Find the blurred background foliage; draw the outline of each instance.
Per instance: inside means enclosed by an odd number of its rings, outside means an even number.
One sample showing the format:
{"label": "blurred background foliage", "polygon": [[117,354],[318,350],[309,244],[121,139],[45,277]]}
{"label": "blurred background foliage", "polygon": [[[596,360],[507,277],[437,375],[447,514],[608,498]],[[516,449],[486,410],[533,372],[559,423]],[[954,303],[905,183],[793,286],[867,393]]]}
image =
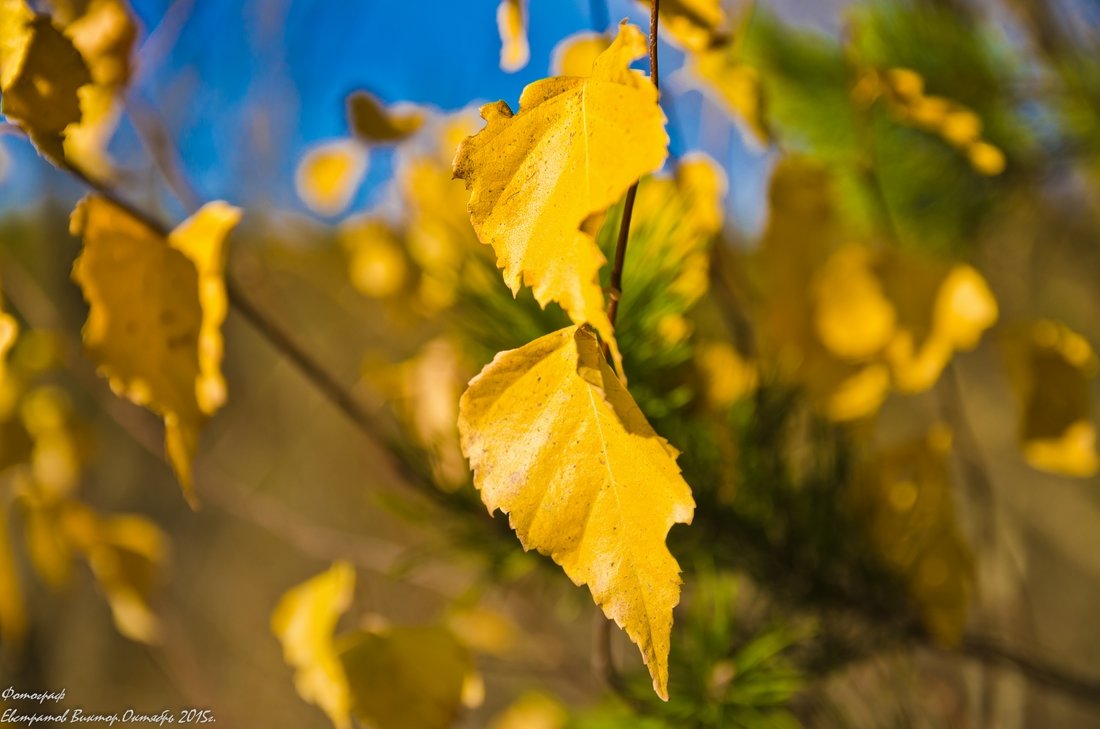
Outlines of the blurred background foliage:
{"label": "blurred background foliage", "polygon": [[[5,685],[58,690],[97,707],[209,706],[227,726],[341,726],[350,710],[367,726],[521,729],[707,727],[1100,727],[1100,500],[1094,402],[1099,337],[1100,8],[1084,0],[861,0],[850,2],[665,0],[660,51],[672,157],[667,169],[639,186],[617,329],[631,392],[656,429],[675,446],[698,505],[694,524],[669,535],[686,582],[672,637],[670,703],[657,701],[636,655],[546,559],[522,552],[503,519],[486,516],[457,443],[457,400],[469,378],[496,354],[568,324],[556,306],[541,310],[526,289],[513,298],[466,217],[466,192],[450,173],[456,144],[480,127],[474,99],[515,101],[523,84],[550,72],[583,73],[620,16],[645,22],[642,2],[486,2],[451,9],[321,8],[319,2],[263,0],[242,4],[243,46],[208,3],[37,2],[83,56],[91,76],[79,131],[65,141],[66,158],[146,211],[175,220],[213,196],[247,207],[230,241],[230,275],[262,317],[233,308],[225,327],[229,406],[206,427],[194,472],[201,511],[187,509],[163,460],[159,422],[113,396],[80,350],[84,305],[68,274],[78,249],[65,221],[83,185],[41,161],[10,124],[0,142],[0,273],[6,313],[0,316],[0,622]],[[592,224],[609,259],[622,215],[618,206]],[[361,54],[339,47],[357,22]]]}

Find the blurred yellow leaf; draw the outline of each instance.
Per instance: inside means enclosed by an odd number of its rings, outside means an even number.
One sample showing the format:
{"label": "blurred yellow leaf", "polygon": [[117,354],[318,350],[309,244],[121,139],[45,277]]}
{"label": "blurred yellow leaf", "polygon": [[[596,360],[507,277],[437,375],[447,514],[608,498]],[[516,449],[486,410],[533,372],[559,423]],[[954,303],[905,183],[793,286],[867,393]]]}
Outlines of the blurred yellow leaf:
{"label": "blurred yellow leaf", "polygon": [[606,34],[589,31],[581,31],[563,39],[556,44],[551,54],[551,73],[556,76],[587,76],[591,75],[594,64],[599,55],[606,51],[612,42]]}
{"label": "blurred yellow leaf", "polygon": [[745,359],[730,345],[724,342],[715,342],[698,346],[696,353],[696,360],[704,381],[707,400],[713,409],[720,410],[727,408],[756,389],[758,382],[758,372],[755,364]]}
{"label": "blurred yellow leaf", "polygon": [[[722,36],[721,30],[726,22],[726,17],[721,0],[662,0],[659,7],[660,26],[672,39],[675,44],[688,51],[703,51]],[[650,0],[639,0],[647,6],[651,5]]]}
{"label": "blurred yellow leaf", "polygon": [[441,626],[398,626],[379,632],[358,631],[341,636],[339,642],[339,657],[350,688],[353,711],[358,718],[377,729],[445,729],[453,724],[462,706],[464,687],[473,671],[473,664],[466,650],[449,630]]}
{"label": "blurred yellow leaf", "polygon": [[90,83],[80,88],[78,92],[82,114],[80,123],[68,127],[64,142],[65,156],[71,163],[92,178],[107,179],[113,172],[113,161],[107,151],[107,146],[118,124],[122,109],[114,91],[108,87]]}
{"label": "blurred yellow leaf", "polygon": [[996,176],[1002,173],[1006,167],[1006,159],[1004,154],[998,147],[986,142],[976,142],[966,147],[966,152],[971,165],[978,173],[987,176]]}
{"label": "blurred yellow leaf", "polygon": [[195,505],[190,467],[202,425],[225,401],[225,386],[220,370],[223,343],[219,329],[228,309],[222,276],[224,261],[224,239],[239,220],[239,210],[218,201],[207,205],[165,237],[104,198],[89,196],[74,209],[71,225],[73,234],[83,237],[84,247],[73,268],[73,279],[80,285],[90,309],[83,333],[86,349],[116,393],[163,416],[165,425],[166,451],[188,500]]}
{"label": "blurred yellow leaf", "polygon": [[2,293],[0,293],[0,377],[2,379],[8,353],[14,344],[19,332],[18,324],[14,317],[13,317],[4,310]]}
{"label": "blurred yellow leaf", "polygon": [[295,687],[302,699],[321,708],[338,729],[351,729],[350,715],[353,699],[333,637],[337,622],[350,606],[354,590],[355,574],[350,564],[338,561],[328,570],[291,589],[282,597],[271,618],[271,629],[282,645],[285,662],[295,669]]}
{"label": "blurred yellow leaf", "polygon": [[410,136],[419,130],[424,122],[424,114],[417,110],[401,111],[390,111],[377,98],[365,91],[356,91],[347,98],[347,117],[350,130],[359,139],[369,144],[381,144],[398,142]]}
{"label": "blurred yellow leaf", "polygon": [[69,2],[65,0],[50,0],[50,4],[56,7],[55,20],[59,21],[64,31],[85,60],[95,84],[110,87],[117,87],[127,83],[131,75],[130,55],[137,37],[137,27],[131,11],[123,0],[91,0],[87,2]]}
{"label": "blurred yellow leaf", "polygon": [[736,121],[747,143],[757,148],[769,144],[770,136],[764,114],[764,99],[758,71],[753,67],[742,62],[732,55],[730,49],[719,47],[689,55],[685,72],[697,78],[703,90],[713,93],[721,107]]}
{"label": "blurred yellow leaf", "polygon": [[349,274],[352,285],[363,295],[373,298],[388,298],[398,293],[405,285],[408,275],[408,266],[398,234],[383,220],[366,215],[345,220],[338,229],[338,237],[349,258]]}
{"label": "blurred yellow leaf", "polygon": [[86,64],[72,42],[55,27],[47,15],[35,16],[22,0],[0,0],[0,111],[25,131],[42,155],[59,165],[64,159],[63,145],[67,126],[81,121],[81,109],[78,90],[92,80]]}
{"label": "blurred yellow leaf", "polygon": [[815,372],[811,377],[811,383],[817,383],[816,392],[812,392],[819,400],[824,398],[824,411],[827,417],[836,422],[852,421],[873,415],[880,407],[888,394],[890,383],[889,370],[880,364],[874,363],[852,369],[844,368],[838,372],[836,367],[823,367],[819,368],[812,364],[807,367]]}
{"label": "blurred yellow leaf", "polygon": [[404,417],[421,443],[427,448],[436,483],[446,490],[453,490],[467,484],[469,474],[461,452],[456,424],[458,417],[458,401],[470,374],[456,346],[445,338],[437,338],[426,343],[419,354],[404,366],[405,398],[403,402]]}
{"label": "blurred yellow leaf", "polygon": [[98,518],[96,542],[86,549],[87,559],[112,611],[115,624],[121,634],[138,642],[153,643],[159,641],[160,629],[159,620],[151,609],[149,601],[168,556],[168,539],[157,526],[143,517],[132,515],[112,515]]}
{"label": "blurred yellow leaf", "polygon": [[[875,286],[865,280],[863,295],[873,307],[864,331],[850,342],[844,329],[846,316],[856,321],[868,313],[845,305],[846,272],[853,266],[843,258],[855,256],[855,274],[864,277],[862,252],[853,248],[834,259],[834,253],[845,250],[846,233],[835,210],[833,182],[825,168],[802,156],[782,157],[773,174],[769,194],[771,211],[760,249],[751,262],[758,271],[761,295],[761,345],[765,360],[773,363],[781,377],[802,386],[816,409],[834,421],[850,421],[873,415],[887,396],[890,384],[889,371],[876,361],[845,361],[826,346],[826,342],[847,354],[866,352],[879,344],[875,340],[891,322]],[[820,275],[830,263],[834,263],[836,282]],[[823,294],[827,300],[835,289],[840,289],[836,300],[821,308]]]}
{"label": "blurred yellow leaf", "polygon": [[1100,458],[1097,453],[1097,432],[1092,413],[1091,380],[1096,377],[1098,366],[1096,354],[1087,340],[1061,323],[1042,320],[1010,345],[1009,371],[1022,403],[1019,436],[1026,460],[1034,468],[1068,477],[1091,477],[1100,472]]}
{"label": "blurred yellow leaf", "polygon": [[42,500],[25,498],[23,501],[27,508],[24,518],[24,537],[28,559],[38,576],[51,588],[58,589],[67,586],[71,577],[74,554],[74,547],[60,527],[61,519],[61,505],[49,503]]}
{"label": "blurred yellow leaf", "polygon": [[602,356],[596,337],[589,329],[570,327],[539,338],[521,348],[501,353],[472,380],[460,403],[459,423],[463,451],[470,460],[482,499],[490,511],[503,510],[524,547],[549,555],[577,585],[587,584],[596,602],[640,648],[657,694],[667,700],[668,656],[673,607],[679,602],[680,568],[664,543],[672,523],[690,523],[695,505],[676,463],[677,451],[653,431],[631,397]]}
{"label": "blurred yellow leaf", "polygon": [[852,503],[866,525],[871,542],[888,566],[904,579],[908,592],[920,610],[921,619],[932,636],[945,645],[957,645],[964,627],[973,584],[973,563],[967,544],[957,525],[950,486],[949,458],[952,437],[946,426],[936,425],[923,437],[886,450],[865,465],[855,481]]}
{"label": "blurred yellow leaf", "polygon": [[535,692],[527,692],[522,695],[503,711],[496,716],[489,725],[489,729],[564,729],[568,719],[568,712],[560,702],[546,695]]}
{"label": "blurred yellow leaf", "polygon": [[311,210],[321,215],[334,216],[344,211],[351,202],[367,172],[369,156],[366,147],[354,140],[340,139],[312,146],[303,156],[296,171],[295,183],[298,196]]}
{"label": "blurred yellow leaf", "polygon": [[508,72],[515,72],[526,66],[530,55],[527,33],[527,0],[500,0],[497,12],[497,20],[498,30],[501,41],[500,68]]}
{"label": "blurred yellow leaf", "polygon": [[893,307],[884,295],[880,284],[871,267],[871,251],[859,245],[848,245],[834,252],[815,276],[814,291],[816,302],[814,317],[815,330],[820,340],[834,355],[846,360],[864,360],[879,352],[887,343],[893,334],[896,315]]}
{"label": "blurred yellow leaf", "polygon": [[882,263],[881,272],[888,295],[898,311],[898,325],[884,355],[891,368],[896,389],[909,393],[920,392],[931,388],[956,352],[974,349],[983,334],[998,319],[998,305],[985,280],[977,270],[966,264],[949,265],[905,255],[895,255]]}
{"label": "blurred yellow leaf", "polygon": [[655,88],[644,77],[630,70],[630,63],[645,54],[645,37],[636,27],[623,24],[613,45],[596,59],[591,78],[561,77],[536,81],[523,91],[517,116],[503,101],[481,108],[487,127],[461,144],[455,162],[455,176],[464,180],[471,192],[469,204],[471,219],[481,241],[494,247],[506,283],[515,294],[522,282],[531,287],[540,305],[557,300],[576,324],[590,323],[618,353],[599,281],[599,270],[605,260],[585,224],[618,200],[638,177],[660,168],[666,157],[668,140]]}
{"label": "blurred yellow leaf", "polygon": [[472,650],[491,655],[504,656],[512,652],[520,642],[520,628],[504,613],[484,607],[475,607],[451,612],[447,617],[446,624],[462,643]]}
{"label": "blurred yellow leaf", "polygon": [[121,96],[132,72],[130,55],[137,37],[137,26],[130,10],[123,0],[92,0],[88,2],[70,2],[66,0],[52,0],[51,5],[55,10],[54,20],[80,53],[88,67],[92,82],[79,90],[81,121],[67,129],[64,147],[66,157],[85,173],[97,178],[106,178],[113,172],[113,162],[105,149],[117,126],[122,106]]}

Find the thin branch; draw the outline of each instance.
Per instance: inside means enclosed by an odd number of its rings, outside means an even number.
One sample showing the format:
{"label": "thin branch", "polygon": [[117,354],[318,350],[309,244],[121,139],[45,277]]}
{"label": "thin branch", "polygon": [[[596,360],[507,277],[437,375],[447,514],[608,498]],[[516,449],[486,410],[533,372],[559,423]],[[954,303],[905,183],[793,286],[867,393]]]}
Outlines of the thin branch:
{"label": "thin branch", "polygon": [[1013,649],[985,636],[967,635],[958,649],[959,654],[987,665],[1001,665],[1014,670],[1032,682],[1085,703],[1100,705],[1100,678],[1092,678],[1081,676],[1036,658],[1020,654]]}
{"label": "thin branch", "polygon": [[[622,296],[622,277],[631,221],[638,185],[637,181],[627,190],[610,279],[608,314],[609,321],[614,326],[620,301]],[[649,47],[650,76],[655,89],[659,90],[658,47],[659,0],[652,0],[650,16]],[[605,355],[608,347],[605,342]]]}
{"label": "thin branch", "polygon": [[132,93],[126,100],[126,108],[141,141],[161,175],[175,196],[188,211],[193,213],[201,207],[202,199],[183,172],[182,163],[171,141],[170,133],[163,119],[151,105],[138,99]]}

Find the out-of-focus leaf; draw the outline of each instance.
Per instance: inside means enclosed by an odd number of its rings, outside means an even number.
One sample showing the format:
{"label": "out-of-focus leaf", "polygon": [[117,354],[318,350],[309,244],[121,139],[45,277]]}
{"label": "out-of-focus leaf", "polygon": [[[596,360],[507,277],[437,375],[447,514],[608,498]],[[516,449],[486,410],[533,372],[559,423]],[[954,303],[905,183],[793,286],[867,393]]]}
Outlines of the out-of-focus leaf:
{"label": "out-of-focus leaf", "polygon": [[688,57],[686,72],[695,77],[703,91],[712,93],[724,109],[733,117],[744,132],[748,143],[760,146],[767,144],[771,138],[765,113],[763,96],[759,72],[753,67],[743,62],[725,46],[701,51]]}
{"label": "out-of-focus leaf", "polygon": [[399,236],[384,220],[367,216],[348,218],[341,224],[338,231],[339,239],[349,258],[349,277],[354,287],[365,296],[378,299],[392,297],[404,288],[408,275],[408,265]]}
{"label": "out-of-focus leaf", "polygon": [[978,343],[983,332],[996,322],[998,315],[997,303],[983,277],[971,266],[964,264],[951,265],[899,253],[887,259],[879,266],[890,298],[899,313],[897,330],[886,350],[886,359],[890,366],[895,385],[901,392],[920,392],[928,389],[934,384],[955,352],[973,349]]}
{"label": "out-of-focus leaf", "polygon": [[522,639],[519,626],[505,613],[482,606],[455,610],[447,616],[446,625],[459,640],[471,650],[489,655],[504,656],[514,651]]}
{"label": "out-of-focus leaf", "polygon": [[1090,384],[1098,370],[1097,356],[1087,340],[1061,323],[1042,320],[1009,344],[1009,370],[1021,402],[1019,436],[1026,461],[1034,468],[1069,477],[1090,477],[1100,471],[1100,460],[1096,447],[1097,433],[1092,411]]}
{"label": "out-of-focus leaf", "polygon": [[[675,44],[688,51],[702,51],[723,36],[726,17],[721,0],[663,0],[659,6],[660,26],[672,39]],[[639,0],[649,7],[651,0]]]}
{"label": "out-of-focus leaf", "polygon": [[972,592],[973,566],[968,546],[957,525],[950,486],[949,458],[952,437],[946,426],[936,425],[924,437],[886,450],[864,466],[853,487],[852,504],[866,527],[871,544],[878,551],[886,565],[899,575],[919,610],[924,625],[937,640],[946,645],[956,645],[962,634]]}
{"label": "out-of-focus leaf", "polygon": [[41,154],[57,164],[64,162],[64,141],[67,126],[81,121],[81,107],[78,91],[92,80],[88,68],[72,42],[44,15],[35,16],[22,0],[4,0],[0,5],[0,90],[3,98],[0,108],[5,116],[25,130]]}
{"label": "out-of-focus leaf", "polygon": [[71,231],[82,238],[85,246],[73,269],[73,279],[79,284],[90,307],[83,333],[85,347],[116,393],[159,414],[165,421],[166,450],[187,499],[195,504],[190,466],[203,423],[225,402],[225,384],[220,371],[223,346],[220,329],[228,308],[222,276],[225,238],[238,222],[240,211],[221,202],[209,203],[166,237],[103,198],[91,196],[78,205],[72,216]]}
{"label": "out-of-focus leaf", "polygon": [[850,244],[841,248],[832,254],[815,276],[814,289],[815,304],[814,321],[815,331],[819,339],[831,353],[842,359],[858,361],[866,359],[881,351],[893,335],[896,318],[895,310],[884,294],[881,286],[872,269],[872,252],[864,247]]}
{"label": "out-of-focus leaf", "polygon": [[493,247],[509,288],[516,294],[522,282],[531,287],[539,304],[558,301],[576,324],[590,323],[618,353],[597,275],[605,260],[589,231],[592,223],[640,177],[659,168],[666,156],[668,139],[655,90],[648,80],[630,69],[630,62],[645,54],[645,37],[637,28],[624,23],[615,42],[596,60],[591,78],[563,77],[542,80],[528,86],[521,96],[519,113],[515,116],[503,101],[481,108],[488,126],[460,146],[455,162],[455,175],[464,180],[471,192],[469,206],[472,221],[481,241]]}
{"label": "out-of-focus leaf", "polygon": [[117,126],[121,113],[122,93],[132,74],[131,55],[137,36],[137,24],[124,0],[92,0],[86,3],[53,0],[50,4],[55,10],[54,19],[82,56],[89,70],[92,82],[79,90],[81,117],[80,123],[67,129],[64,145],[66,157],[85,173],[98,178],[109,177],[113,168],[113,162],[105,149]]}
{"label": "out-of-focus leaf", "polygon": [[350,606],[354,590],[355,574],[349,563],[337,562],[328,570],[291,589],[282,597],[271,618],[271,629],[282,645],[285,662],[295,670],[295,687],[302,699],[321,708],[338,729],[350,729],[351,723],[352,695],[333,636],[338,620]]}
{"label": "out-of-focus leaf", "polygon": [[629,394],[603,358],[596,338],[590,330],[571,327],[549,334],[521,348],[499,354],[472,382],[460,403],[459,425],[463,450],[474,468],[475,482],[488,509],[505,511],[523,546],[550,555],[577,585],[588,584],[596,602],[640,648],[657,694],[667,700],[667,665],[673,608],[679,600],[679,567],[663,542],[673,523],[690,523],[695,503],[675,461],[677,452],[653,431]]}
{"label": "out-of-focus leaf", "polygon": [[708,403],[716,410],[724,410],[756,389],[758,382],[758,374],[756,366],[738,354],[734,348],[725,342],[716,342],[697,347],[697,361],[706,385],[705,393]]}
{"label": "out-of-focus leaf", "polygon": [[369,157],[366,147],[353,140],[340,139],[312,146],[303,156],[296,171],[295,182],[297,192],[301,200],[313,211],[322,215],[331,216],[337,215],[345,210],[356,193],[367,172]]}
{"label": "out-of-focus leaf", "polygon": [[591,75],[595,61],[610,45],[611,41],[606,34],[587,31],[582,31],[564,38],[554,47],[551,58],[551,73],[556,76],[587,76]]}
{"label": "out-of-focus leaf", "polygon": [[357,631],[341,636],[339,643],[339,657],[351,691],[352,709],[357,717],[378,729],[446,729],[452,725],[461,708],[464,684],[473,667],[469,653],[449,630],[439,626],[400,626],[377,632]]}
{"label": "out-of-focus leaf", "polygon": [[462,455],[456,423],[458,419],[458,402],[463,389],[471,374],[457,347],[445,338],[437,338],[426,343],[417,356],[401,365],[401,391],[397,401],[399,413],[419,442],[427,451],[436,483],[445,490],[452,491],[468,483],[469,473]]}
{"label": "out-of-focus leaf", "polygon": [[7,356],[9,352],[14,345],[19,332],[18,324],[14,317],[9,314],[4,310],[2,292],[0,292],[0,379],[4,376],[6,366]]}
{"label": "out-of-focus leaf", "polygon": [[347,115],[349,128],[357,138],[369,144],[382,144],[398,142],[414,134],[424,125],[424,114],[418,110],[400,111],[387,109],[377,98],[365,91],[357,91],[347,98]]}
{"label": "out-of-focus leaf", "polygon": [[489,729],[565,729],[568,718],[568,714],[564,706],[552,697],[536,692],[529,692],[523,694],[495,717],[489,725]]}
{"label": "out-of-focus leaf", "polygon": [[515,72],[526,66],[529,60],[530,54],[527,32],[528,13],[527,8],[527,0],[500,0],[497,12],[497,25],[501,41],[500,68],[508,72]]}
{"label": "out-of-focus leaf", "polygon": [[[89,564],[110,606],[116,627],[122,635],[139,642],[154,643],[159,640],[160,630],[159,620],[148,604],[168,555],[167,538],[157,526],[143,517],[132,515],[112,515],[104,517],[96,517],[95,542],[82,546]],[[66,513],[65,519],[74,518]]]}
{"label": "out-of-focus leaf", "polygon": [[[817,410],[836,422],[863,418],[875,413],[889,392],[890,380],[888,368],[866,356],[849,362],[834,354],[823,342],[818,332],[823,322],[828,333],[838,332],[833,345],[850,353],[854,350],[844,338],[843,323],[831,323],[830,316],[844,318],[843,306],[831,315],[827,306],[823,308],[824,322],[819,321],[820,296],[844,285],[821,287],[820,275],[836,251],[841,250],[848,233],[836,211],[834,179],[825,168],[801,156],[783,158],[774,170],[769,193],[771,212],[761,246],[751,262],[759,275],[761,336],[762,353],[783,379],[803,386]],[[878,301],[879,314],[872,316],[873,328],[883,329],[882,320],[890,317]],[[865,341],[855,351],[868,349]],[[870,298],[876,301],[873,285]]]}

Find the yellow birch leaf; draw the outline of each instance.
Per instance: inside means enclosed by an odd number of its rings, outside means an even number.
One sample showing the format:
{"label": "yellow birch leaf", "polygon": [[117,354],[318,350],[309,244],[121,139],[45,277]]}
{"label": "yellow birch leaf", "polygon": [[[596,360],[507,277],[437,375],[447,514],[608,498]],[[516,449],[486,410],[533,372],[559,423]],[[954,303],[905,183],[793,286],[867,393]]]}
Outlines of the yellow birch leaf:
{"label": "yellow birch leaf", "polygon": [[354,713],[370,726],[380,729],[446,729],[452,725],[462,706],[464,684],[473,671],[473,664],[467,651],[451,632],[443,626],[398,626],[379,632],[358,631],[341,636],[338,642],[340,660],[350,688]]}
{"label": "yellow birch leaf", "polygon": [[347,98],[347,117],[350,130],[359,139],[369,144],[382,144],[398,142],[410,136],[419,130],[424,122],[424,114],[417,110],[401,111],[387,109],[376,97],[365,91],[356,91]]}
{"label": "yellow birch leaf", "polygon": [[1100,367],[1094,350],[1084,338],[1064,325],[1053,321],[1043,321],[1034,325],[1022,340],[1014,343],[1009,371],[1022,403],[1019,437],[1027,462],[1034,468],[1063,476],[1088,478],[1100,471],[1100,457],[1097,452],[1097,429],[1092,413],[1091,382]]}
{"label": "yellow birch leaf", "polygon": [[350,606],[354,591],[355,573],[350,564],[338,561],[328,570],[289,590],[280,600],[271,618],[271,629],[282,645],[285,662],[295,669],[295,687],[302,699],[321,708],[338,729],[351,729],[352,698],[333,636],[338,620]]}
{"label": "yellow birch leaf", "polygon": [[454,164],[455,176],[464,180],[470,192],[469,209],[472,223],[481,241],[493,247],[506,284],[516,294],[522,282],[531,287],[540,306],[557,300],[575,324],[590,323],[618,354],[599,281],[599,271],[605,260],[585,224],[617,201],[638,178],[660,168],[666,158],[668,140],[656,91],[646,78],[630,70],[630,63],[646,53],[645,36],[635,27],[624,23],[611,47],[597,58],[590,78],[558,77],[534,82],[523,91],[517,115],[503,101],[482,107],[487,127],[461,144]]}
{"label": "yellow birch leaf", "polygon": [[223,278],[224,240],[239,218],[239,210],[219,202],[208,204],[166,237],[103,198],[90,196],[77,206],[70,223],[73,234],[83,237],[84,248],[73,269],[73,279],[79,284],[90,307],[83,334],[86,349],[116,393],[159,414],[165,421],[166,452],[189,502],[196,506],[192,485],[191,465],[201,428],[225,400],[225,386],[220,370],[222,343],[220,329],[227,307]]}
{"label": "yellow birch leaf", "polygon": [[70,40],[55,27],[48,16],[31,14],[22,0],[3,0],[0,4],[0,88],[0,111],[24,130],[42,155],[56,163],[64,161],[63,145],[67,126],[80,122],[81,110],[78,90],[92,80],[85,62]]}
{"label": "yellow birch leaf", "polygon": [[596,603],[638,644],[658,695],[667,701],[668,657],[672,612],[680,597],[680,569],[664,542],[673,523],[690,523],[694,508],[691,492],[676,463],[677,451],[654,432],[632,398],[603,358],[595,335],[588,328],[568,327],[538,339],[518,349],[500,353],[472,382],[460,402],[459,426],[463,451],[472,464],[475,483],[488,510],[505,512],[525,549],[535,549],[550,556],[578,586],[587,584]]}
{"label": "yellow birch leaf", "polygon": [[497,12],[497,24],[501,42],[500,69],[510,72],[518,71],[527,65],[530,55],[529,45],[527,35],[527,0],[501,0]]}
{"label": "yellow birch leaf", "polygon": [[321,215],[334,216],[344,211],[350,203],[366,174],[368,167],[369,157],[366,148],[355,140],[339,139],[314,145],[303,156],[296,171],[295,184],[298,195],[310,210]]}
{"label": "yellow birch leaf", "polygon": [[551,57],[551,74],[558,76],[587,76],[591,75],[594,64],[598,56],[609,48],[611,41],[605,34],[588,31],[583,31],[564,38],[554,47]]}

